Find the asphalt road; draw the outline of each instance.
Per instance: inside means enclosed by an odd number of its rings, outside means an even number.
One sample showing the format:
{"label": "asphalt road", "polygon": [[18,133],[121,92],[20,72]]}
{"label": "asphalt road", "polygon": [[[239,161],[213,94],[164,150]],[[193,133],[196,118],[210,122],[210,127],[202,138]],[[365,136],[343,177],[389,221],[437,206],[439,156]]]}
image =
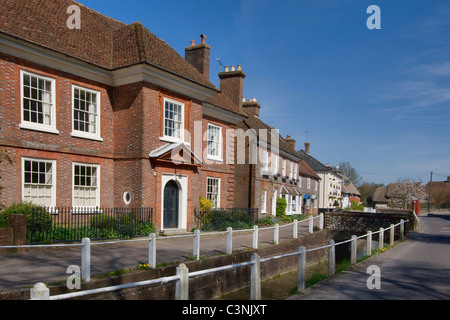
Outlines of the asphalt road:
{"label": "asphalt road", "polygon": [[[399,244],[381,254],[376,255],[333,277],[319,283],[307,289],[304,293],[291,297],[292,300],[425,300],[450,300],[450,213],[420,215],[421,227],[420,232],[410,233],[410,240]],[[377,283],[372,272],[368,273],[368,268],[373,265],[378,266],[381,274]],[[380,288],[369,289],[367,283],[373,286],[379,282]]]}

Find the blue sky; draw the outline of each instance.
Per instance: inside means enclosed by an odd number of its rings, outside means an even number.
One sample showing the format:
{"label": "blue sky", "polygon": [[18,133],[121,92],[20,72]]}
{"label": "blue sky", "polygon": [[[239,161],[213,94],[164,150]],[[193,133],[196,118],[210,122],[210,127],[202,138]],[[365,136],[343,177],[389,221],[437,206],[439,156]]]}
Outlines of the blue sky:
{"label": "blue sky", "polygon": [[[324,164],[336,165],[338,161],[349,161],[366,182],[389,183],[405,178],[427,182],[433,170],[433,180],[445,180],[450,171],[450,2],[445,0],[416,1],[392,0],[319,0],[228,0],[167,0],[163,1],[141,0],[79,0],[82,4],[125,23],[140,22],[184,57],[184,50],[193,38],[199,44],[201,34],[207,35],[207,42],[211,47],[211,81],[219,87],[217,73],[221,70],[217,58],[225,65],[241,65],[247,76],[244,85],[244,97],[255,97],[262,106],[260,115],[262,120],[278,129],[283,136],[290,135],[297,141],[297,149],[303,149],[307,130],[312,155]],[[368,5],[379,5],[381,12],[381,30],[369,30],[366,25]]]}

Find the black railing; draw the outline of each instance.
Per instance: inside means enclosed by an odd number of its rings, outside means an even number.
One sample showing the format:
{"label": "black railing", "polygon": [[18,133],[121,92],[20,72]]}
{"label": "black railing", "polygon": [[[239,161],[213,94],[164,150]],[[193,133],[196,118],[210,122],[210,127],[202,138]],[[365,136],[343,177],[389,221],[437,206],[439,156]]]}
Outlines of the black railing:
{"label": "black railing", "polygon": [[201,230],[206,231],[225,231],[228,227],[232,227],[234,229],[246,229],[251,228],[258,223],[258,208],[231,208],[223,209],[223,208],[206,211],[196,208],[195,211],[196,227]]}
{"label": "black railing", "polygon": [[139,236],[144,236],[156,231],[153,222],[153,208],[123,208],[119,207],[111,208],[89,208],[53,207],[49,208],[41,207],[35,207],[32,212],[31,216],[27,217],[27,240],[31,243],[43,243],[62,242],[79,241],[85,237],[96,240],[103,239],[127,239]]}

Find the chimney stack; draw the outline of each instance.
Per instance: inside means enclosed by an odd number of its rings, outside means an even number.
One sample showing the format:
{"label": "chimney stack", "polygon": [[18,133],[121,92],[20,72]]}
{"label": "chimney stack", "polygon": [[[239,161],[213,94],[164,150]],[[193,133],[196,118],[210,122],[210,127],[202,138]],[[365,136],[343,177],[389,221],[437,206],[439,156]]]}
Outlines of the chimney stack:
{"label": "chimney stack", "polygon": [[250,116],[258,116],[259,118],[259,111],[261,107],[259,103],[257,102],[256,98],[250,99],[247,101],[246,102],[244,97],[242,100],[242,110],[247,114]]}
{"label": "chimney stack", "polygon": [[287,134],[286,141],[295,152],[296,140],[292,139],[291,138],[291,137],[292,136],[288,135]]}
{"label": "chimney stack", "polygon": [[201,37],[201,44],[195,46],[195,40],[191,40],[190,47],[185,47],[185,60],[195,67],[195,68],[209,79],[210,65],[210,54],[211,48],[206,42],[206,36],[202,34]]}
{"label": "chimney stack", "polygon": [[312,145],[308,142],[305,142],[305,151],[309,156],[310,154],[310,145]]}
{"label": "chimney stack", "polygon": [[220,84],[220,90],[238,106],[242,112],[243,100],[242,102],[243,96],[243,89],[244,79],[247,75],[242,71],[242,67],[239,65],[236,67],[232,66],[231,68],[227,66],[224,72],[219,72]]}

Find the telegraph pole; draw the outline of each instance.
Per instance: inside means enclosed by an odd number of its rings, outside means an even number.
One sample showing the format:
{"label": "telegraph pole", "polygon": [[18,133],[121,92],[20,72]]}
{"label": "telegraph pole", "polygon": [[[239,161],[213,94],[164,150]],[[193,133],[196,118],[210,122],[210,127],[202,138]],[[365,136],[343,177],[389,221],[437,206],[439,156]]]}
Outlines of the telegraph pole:
{"label": "telegraph pole", "polygon": [[428,204],[428,213],[430,213],[430,208],[431,194],[432,184],[432,180],[433,172],[431,172],[430,176],[429,189]]}

